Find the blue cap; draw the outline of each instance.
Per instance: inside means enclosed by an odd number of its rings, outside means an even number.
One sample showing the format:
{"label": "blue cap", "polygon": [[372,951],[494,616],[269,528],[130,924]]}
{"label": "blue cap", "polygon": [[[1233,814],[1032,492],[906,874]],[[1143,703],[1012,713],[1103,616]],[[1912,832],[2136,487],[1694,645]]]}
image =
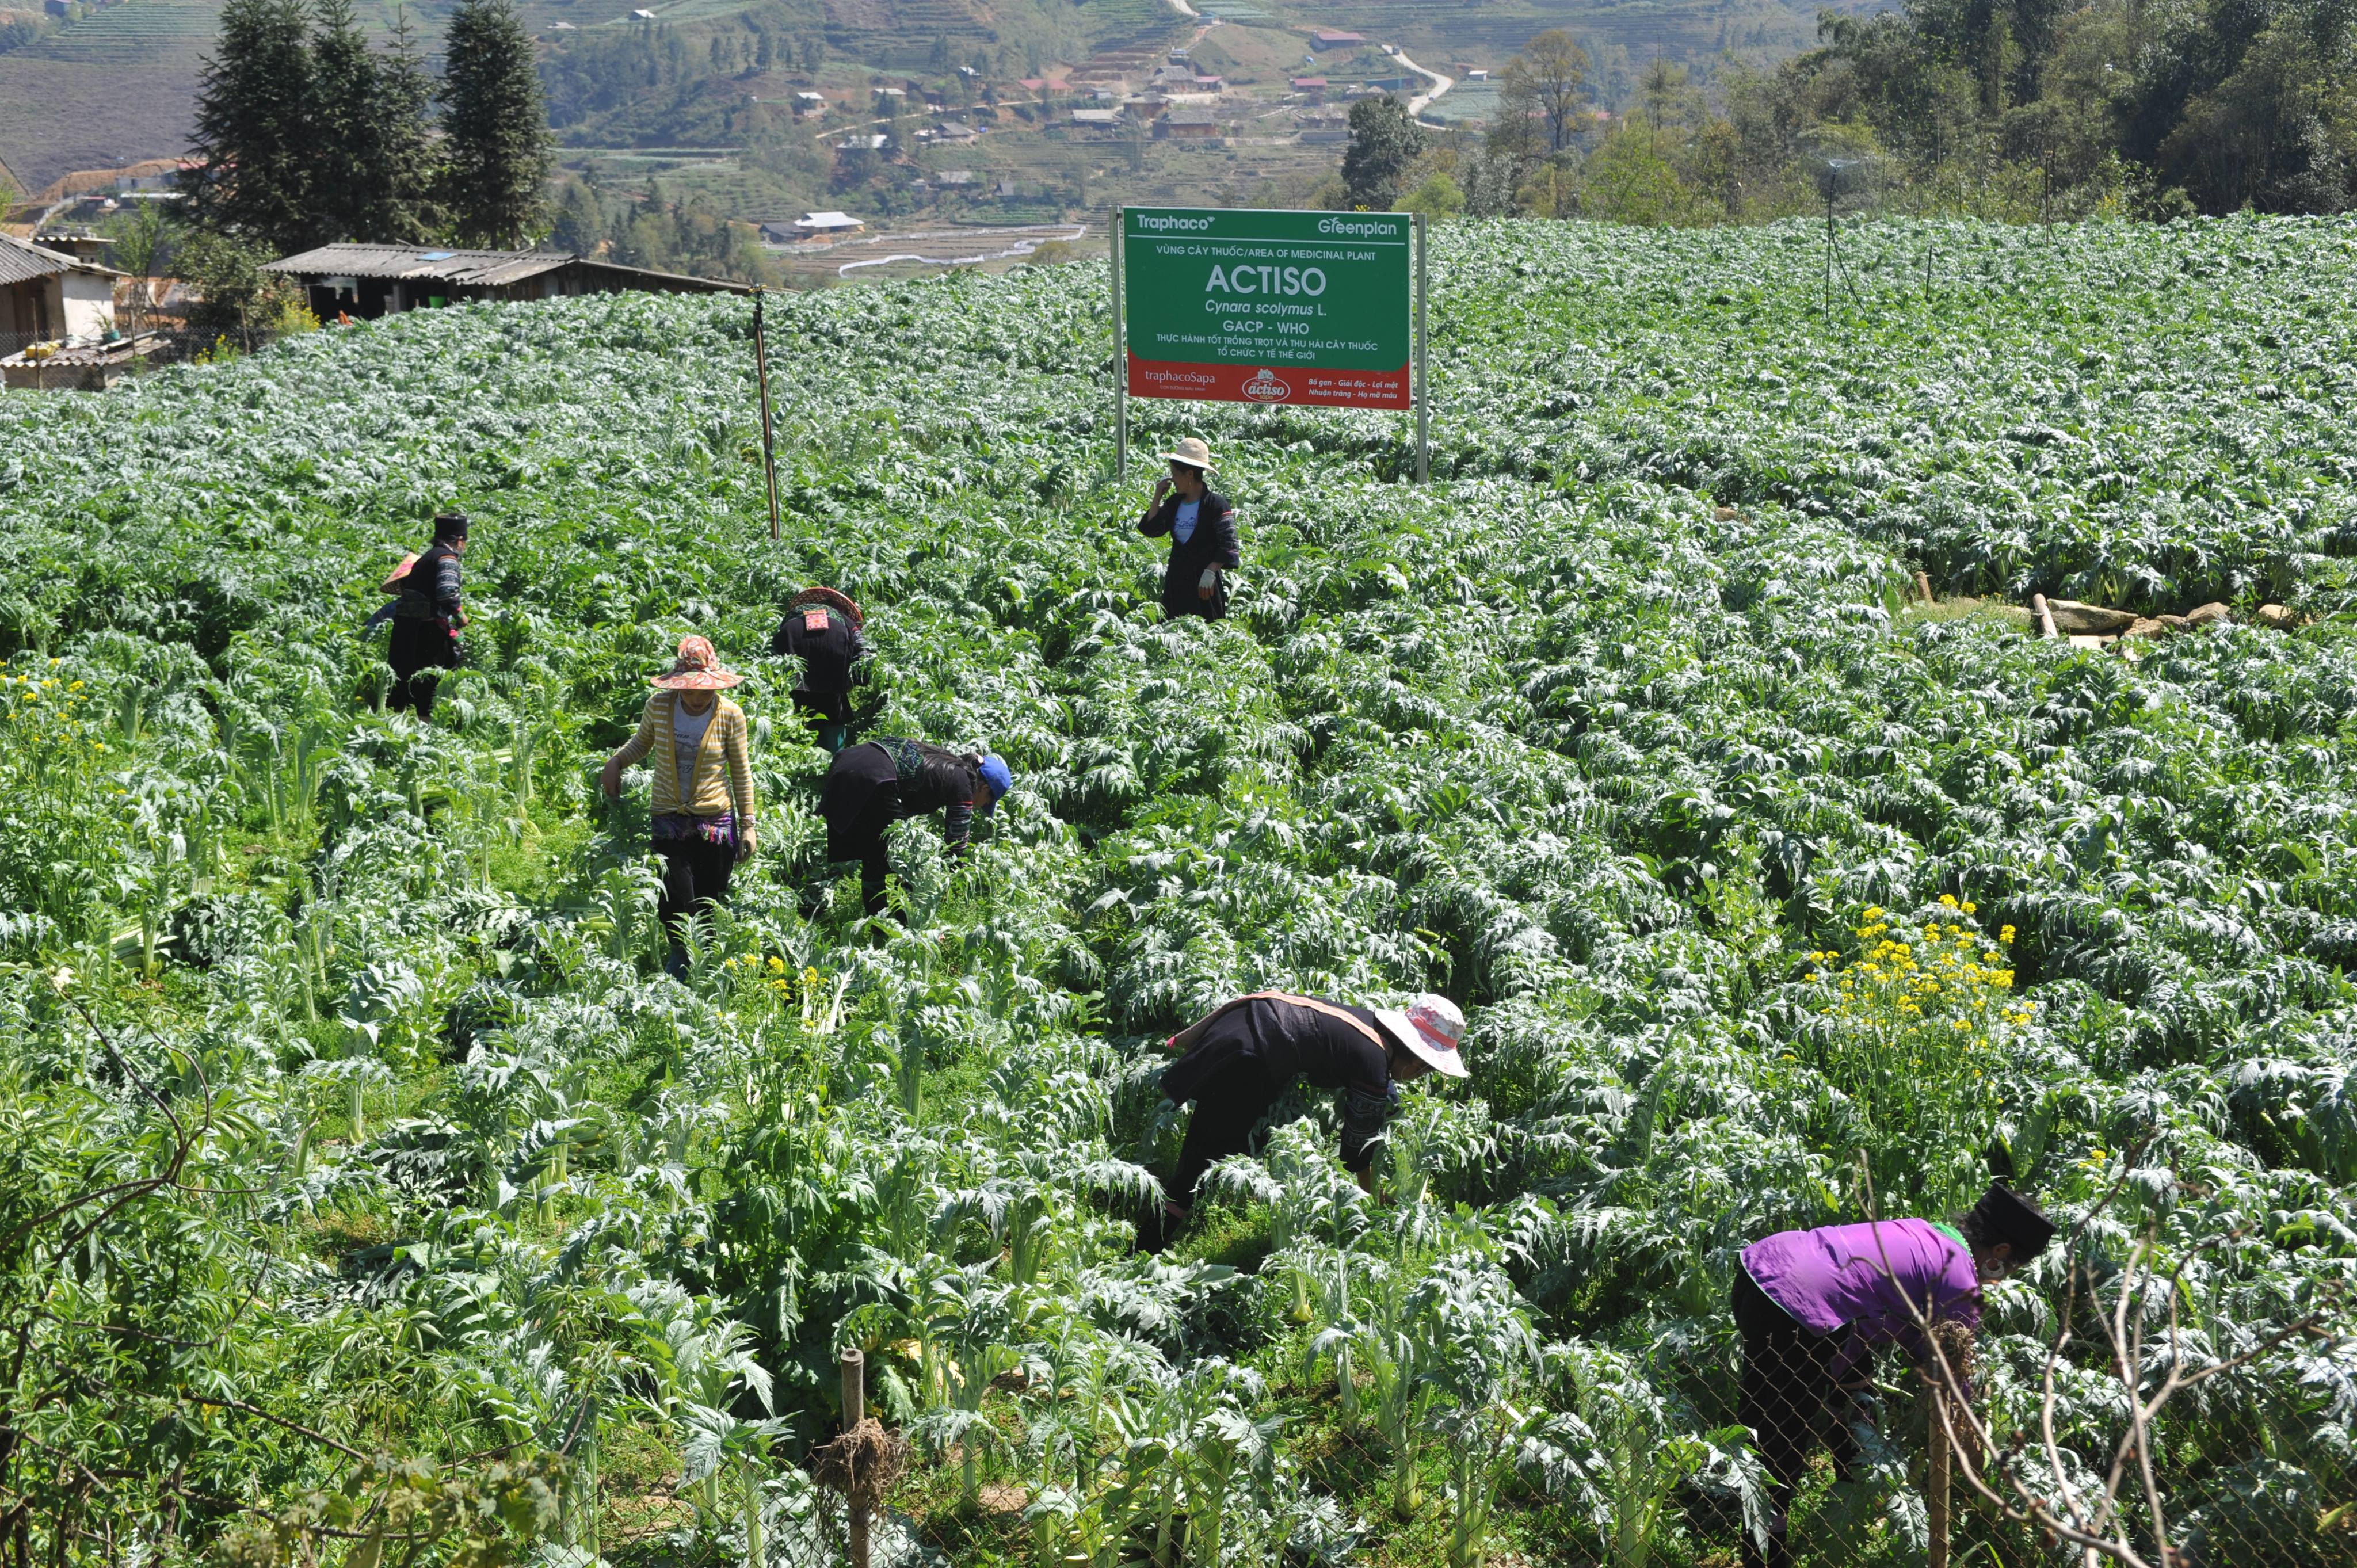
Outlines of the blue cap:
{"label": "blue cap", "polygon": [[995,753],[984,755],[979,766],[979,776],[991,786],[995,797],[1003,797],[1013,789],[1013,778],[1008,765]]}

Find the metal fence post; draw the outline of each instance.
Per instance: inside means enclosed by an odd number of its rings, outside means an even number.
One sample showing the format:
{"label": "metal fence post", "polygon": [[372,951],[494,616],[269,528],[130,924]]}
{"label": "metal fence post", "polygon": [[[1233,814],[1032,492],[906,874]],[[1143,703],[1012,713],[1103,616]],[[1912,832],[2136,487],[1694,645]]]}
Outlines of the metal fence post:
{"label": "metal fence post", "polygon": [[1109,240],[1113,331],[1114,388],[1115,405],[1116,484],[1125,483],[1127,437],[1126,418],[1126,360],[1125,336],[1124,266],[1123,245],[1125,226],[1124,207],[1114,205]]}
{"label": "metal fence post", "polygon": [[1426,321],[1428,229],[1426,215],[1420,211],[1414,215],[1416,257],[1415,315],[1415,393],[1416,429],[1416,481],[1420,486],[1428,482],[1428,408],[1430,394],[1427,358]]}

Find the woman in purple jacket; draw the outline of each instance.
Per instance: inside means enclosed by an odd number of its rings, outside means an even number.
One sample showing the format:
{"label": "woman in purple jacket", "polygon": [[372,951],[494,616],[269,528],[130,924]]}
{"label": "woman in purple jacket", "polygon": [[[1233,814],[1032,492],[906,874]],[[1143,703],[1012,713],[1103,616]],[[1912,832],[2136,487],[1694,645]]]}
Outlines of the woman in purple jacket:
{"label": "woman in purple jacket", "polygon": [[1744,1355],[1738,1412],[1771,1479],[1768,1540],[1764,1549],[1745,1531],[1743,1563],[1769,1568],[1789,1562],[1787,1514],[1809,1453],[1822,1440],[1833,1450],[1838,1470],[1852,1457],[1843,1391],[1862,1381],[1873,1348],[1897,1342],[1921,1363],[1930,1360],[1916,1320],[1978,1326],[1982,1288],[2045,1251],[2056,1229],[2030,1198],[1995,1182],[1973,1209],[1951,1224],[1910,1219],[1780,1232],[1745,1250],[1731,1300]]}

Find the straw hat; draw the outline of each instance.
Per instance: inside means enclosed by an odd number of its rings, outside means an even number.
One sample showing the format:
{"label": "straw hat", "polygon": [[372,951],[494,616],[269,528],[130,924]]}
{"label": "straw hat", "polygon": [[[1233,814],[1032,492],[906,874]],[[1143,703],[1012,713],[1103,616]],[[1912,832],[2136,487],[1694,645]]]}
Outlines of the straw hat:
{"label": "straw hat", "polygon": [[711,641],[701,635],[689,635],[680,641],[675,664],[670,672],[651,679],[651,686],[667,690],[719,690],[737,686],[744,677],[721,667]]}
{"label": "straw hat", "polygon": [[1202,470],[1208,470],[1212,467],[1211,456],[1207,444],[1200,438],[1187,437],[1178,441],[1172,451],[1165,455],[1166,461],[1180,463]]}
{"label": "straw hat", "polygon": [[1467,1026],[1462,1013],[1451,1000],[1434,993],[1425,993],[1413,1000],[1405,1009],[1372,1008],[1377,1019],[1408,1049],[1436,1071],[1458,1079],[1470,1076],[1458,1049]]}
{"label": "straw hat", "polygon": [[814,585],[802,590],[789,600],[787,607],[791,610],[813,603],[824,604],[843,613],[855,629],[864,628],[864,615],[859,606],[846,596],[830,587]]}

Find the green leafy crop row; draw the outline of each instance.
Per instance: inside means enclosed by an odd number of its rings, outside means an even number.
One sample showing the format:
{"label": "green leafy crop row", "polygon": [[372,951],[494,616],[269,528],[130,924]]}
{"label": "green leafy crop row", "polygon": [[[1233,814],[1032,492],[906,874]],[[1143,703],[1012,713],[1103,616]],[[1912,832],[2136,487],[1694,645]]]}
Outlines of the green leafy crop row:
{"label": "green leafy crop row", "polygon": [[[2111,1268],[2147,1231],[2172,1264],[2184,1355],[2232,1357],[2310,1314],[2319,1324],[2170,1411],[2160,1456],[2175,1527],[2206,1562],[2352,1563],[2356,1092],[2357,649],[2339,621],[2352,355],[2347,224],[2240,222],[2039,232],[1922,225],[1850,231],[1861,295],[1824,318],[1813,231],[1637,232],[1555,224],[1447,228],[1436,252],[1437,483],[1412,488],[1396,418],[1139,404],[1138,447],[1202,433],[1247,519],[1233,617],[1168,625],[1112,467],[1103,271],[1070,267],[775,301],[785,541],[767,540],[744,303],[628,296],[421,313],[87,397],[0,402],[0,1502],[40,1552],[217,1551],[259,1560],[404,1526],[651,1563],[723,1552],[816,1562],[834,1524],[796,1466],[832,1428],[836,1352],[869,1352],[877,1407],[916,1444],[886,1543],[917,1534],[960,1562],[1727,1562],[1755,1471],[1734,1426],[1727,1292],[1738,1249],[1767,1230],[1885,1212],[1940,1212],[1970,1197],[1992,1145],[2066,1222],[2110,1204],[2043,1265],[1994,1290],[1984,1377],[2001,1428],[2029,1431],[2067,1264]],[[1219,1172],[1195,1233],[1160,1260],[1128,1246],[1179,1131],[1154,1089],[1159,1037],[1223,997],[1270,985],[1371,1000],[1441,988],[1468,1008],[1469,1083],[1410,1090],[1372,1204],[1334,1164],[1326,1106]],[[1020,784],[963,863],[920,822],[895,835],[901,926],[870,927],[825,873],[809,746],[763,649],[786,594],[829,581],[872,607],[866,731],[996,746]],[[606,814],[595,769],[686,629],[748,672],[764,853],[674,981],[661,975],[642,804]],[[451,502],[474,512],[468,659],[427,730],[381,714],[382,665],[358,632],[385,567]],[[1908,608],[1915,564],[1947,592],[2061,592],[2158,610],[2276,594],[2325,618],[2297,634],[2224,626],[2118,657],[2029,640],[2001,617]],[[1797,1530],[1812,1554],[1895,1564],[1921,1554],[1910,1387],[1891,1371],[1864,1474],[1810,1484]],[[2117,1390],[2091,1352],[2065,1366],[2057,1421],[2083,1458],[2118,1432]],[[1995,1561],[2040,1548],[1975,1520]]]}

